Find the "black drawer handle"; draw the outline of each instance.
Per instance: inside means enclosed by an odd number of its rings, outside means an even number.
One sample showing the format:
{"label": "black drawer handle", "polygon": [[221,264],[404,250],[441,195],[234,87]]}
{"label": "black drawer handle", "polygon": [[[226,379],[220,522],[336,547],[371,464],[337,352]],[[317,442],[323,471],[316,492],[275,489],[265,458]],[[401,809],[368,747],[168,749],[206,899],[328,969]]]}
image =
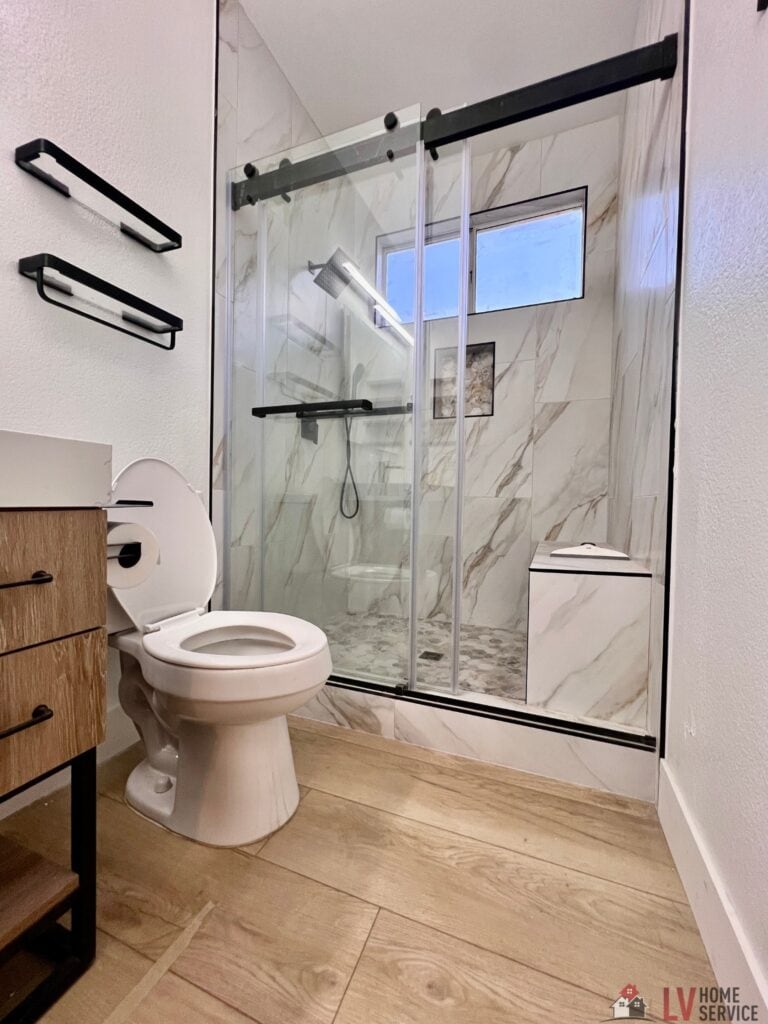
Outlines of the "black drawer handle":
{"label": "black drawer handle", "polygon": [[34,708],[30,719],[26,721],[1,731],[0,732],[0,740],[4,739],[50,719],[53,717],[54,713],[47,705],[41,704]]}
{"label": "black drawer handle", "polygon": [[6,583],[0,583],[0,590],[33,585],[49,583],[53,581],[53,575],[43,570],[38,570],[28,579]]}

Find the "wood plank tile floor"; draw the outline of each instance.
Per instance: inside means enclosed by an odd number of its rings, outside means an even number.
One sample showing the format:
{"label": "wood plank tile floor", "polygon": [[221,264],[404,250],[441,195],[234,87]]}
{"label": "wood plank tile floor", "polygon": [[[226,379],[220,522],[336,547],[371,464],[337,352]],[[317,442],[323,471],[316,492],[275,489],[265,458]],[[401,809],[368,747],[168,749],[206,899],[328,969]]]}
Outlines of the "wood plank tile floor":
{"label": "wood plank tile floor", "polygon": [[[214,849],[184,840],[137,816],[122,800],[126,776],[141,754],[136,746],[100,769],[99,938],[96,966],[43,1018],[52,1024],[371,1024],[537,1024],[550,1017],[591,1024],[611,1018],[610,1005],[627,982],[637,985],[649,1006],[649,1019],[660,1019],[663,987],[715,984],[709,963],[653,808],[645,804],[299,719],[292,722],[292,739],[302,799],[293,820],[267,840],[236,850]],[[67,863],[68,792],[61,791],[1,822],[0,831],[63,864]]]}

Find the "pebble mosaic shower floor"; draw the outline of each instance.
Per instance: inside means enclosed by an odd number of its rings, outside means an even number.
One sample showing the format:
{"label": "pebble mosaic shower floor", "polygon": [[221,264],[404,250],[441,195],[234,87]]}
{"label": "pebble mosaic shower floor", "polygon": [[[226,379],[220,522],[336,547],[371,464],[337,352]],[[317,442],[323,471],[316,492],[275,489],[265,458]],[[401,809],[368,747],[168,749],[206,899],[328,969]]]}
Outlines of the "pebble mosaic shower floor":
{"label": "pebble mosaic shower floor", "polygon": [[[347,614],[331,620],[323,627],[329,639],[336,674],[385,683],[403,682],[407,679],[408,661],[408,623],[399,617],[370,614]],[[498,628],[462,624],[459,663],[459,682],[461,689],[519,701],[525,701],[526,637],[524,633]],[[418,684],[421,689],[448,690],[450,686],[451,625],[448,621],[420,620],[418,636]]]}

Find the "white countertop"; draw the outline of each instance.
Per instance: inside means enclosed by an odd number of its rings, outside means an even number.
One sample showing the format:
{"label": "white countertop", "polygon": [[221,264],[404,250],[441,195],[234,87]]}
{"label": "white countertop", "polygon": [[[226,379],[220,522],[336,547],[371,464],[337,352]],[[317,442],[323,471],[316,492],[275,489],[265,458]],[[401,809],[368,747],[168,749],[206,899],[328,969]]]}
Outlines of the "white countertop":
{"label": "white countertop", "polygon": [[110,502],[112,477],[112,445],[73,439],[0,430],[0,508],[51,508],[102,507]]}

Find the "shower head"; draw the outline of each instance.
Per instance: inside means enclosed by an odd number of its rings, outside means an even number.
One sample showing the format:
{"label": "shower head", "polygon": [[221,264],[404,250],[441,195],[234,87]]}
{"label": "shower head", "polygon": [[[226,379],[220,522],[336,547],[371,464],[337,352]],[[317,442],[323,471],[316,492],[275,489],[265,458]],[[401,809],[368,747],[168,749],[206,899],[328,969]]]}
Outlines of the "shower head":
{"label": "shower head", "polygon": [[[371,308],[383,325],[411,347],[414,343],[414,339],[405,329],[397,312],[341,248],[337,248],[325,264],[318,265],[308,262],[308,268],[311,273],[316,272],[313,281],[334,299],[341,299],[342,303],[350,307],[357,317],[368,320]],[[354,288],[344,294],[350,283]],[[362,302],[365,309],[358,308]]]}
{"label": "shower head", "polygon": [[[313,279],[315,283],[334,299],[338,299],[341,294],[350,283],[351,278],[345,269],[345,264],[349,264],[349,257],[338,247],[325,264],[322,264]],[[310,271],[316,269],[316,265],[309,263]]]}

